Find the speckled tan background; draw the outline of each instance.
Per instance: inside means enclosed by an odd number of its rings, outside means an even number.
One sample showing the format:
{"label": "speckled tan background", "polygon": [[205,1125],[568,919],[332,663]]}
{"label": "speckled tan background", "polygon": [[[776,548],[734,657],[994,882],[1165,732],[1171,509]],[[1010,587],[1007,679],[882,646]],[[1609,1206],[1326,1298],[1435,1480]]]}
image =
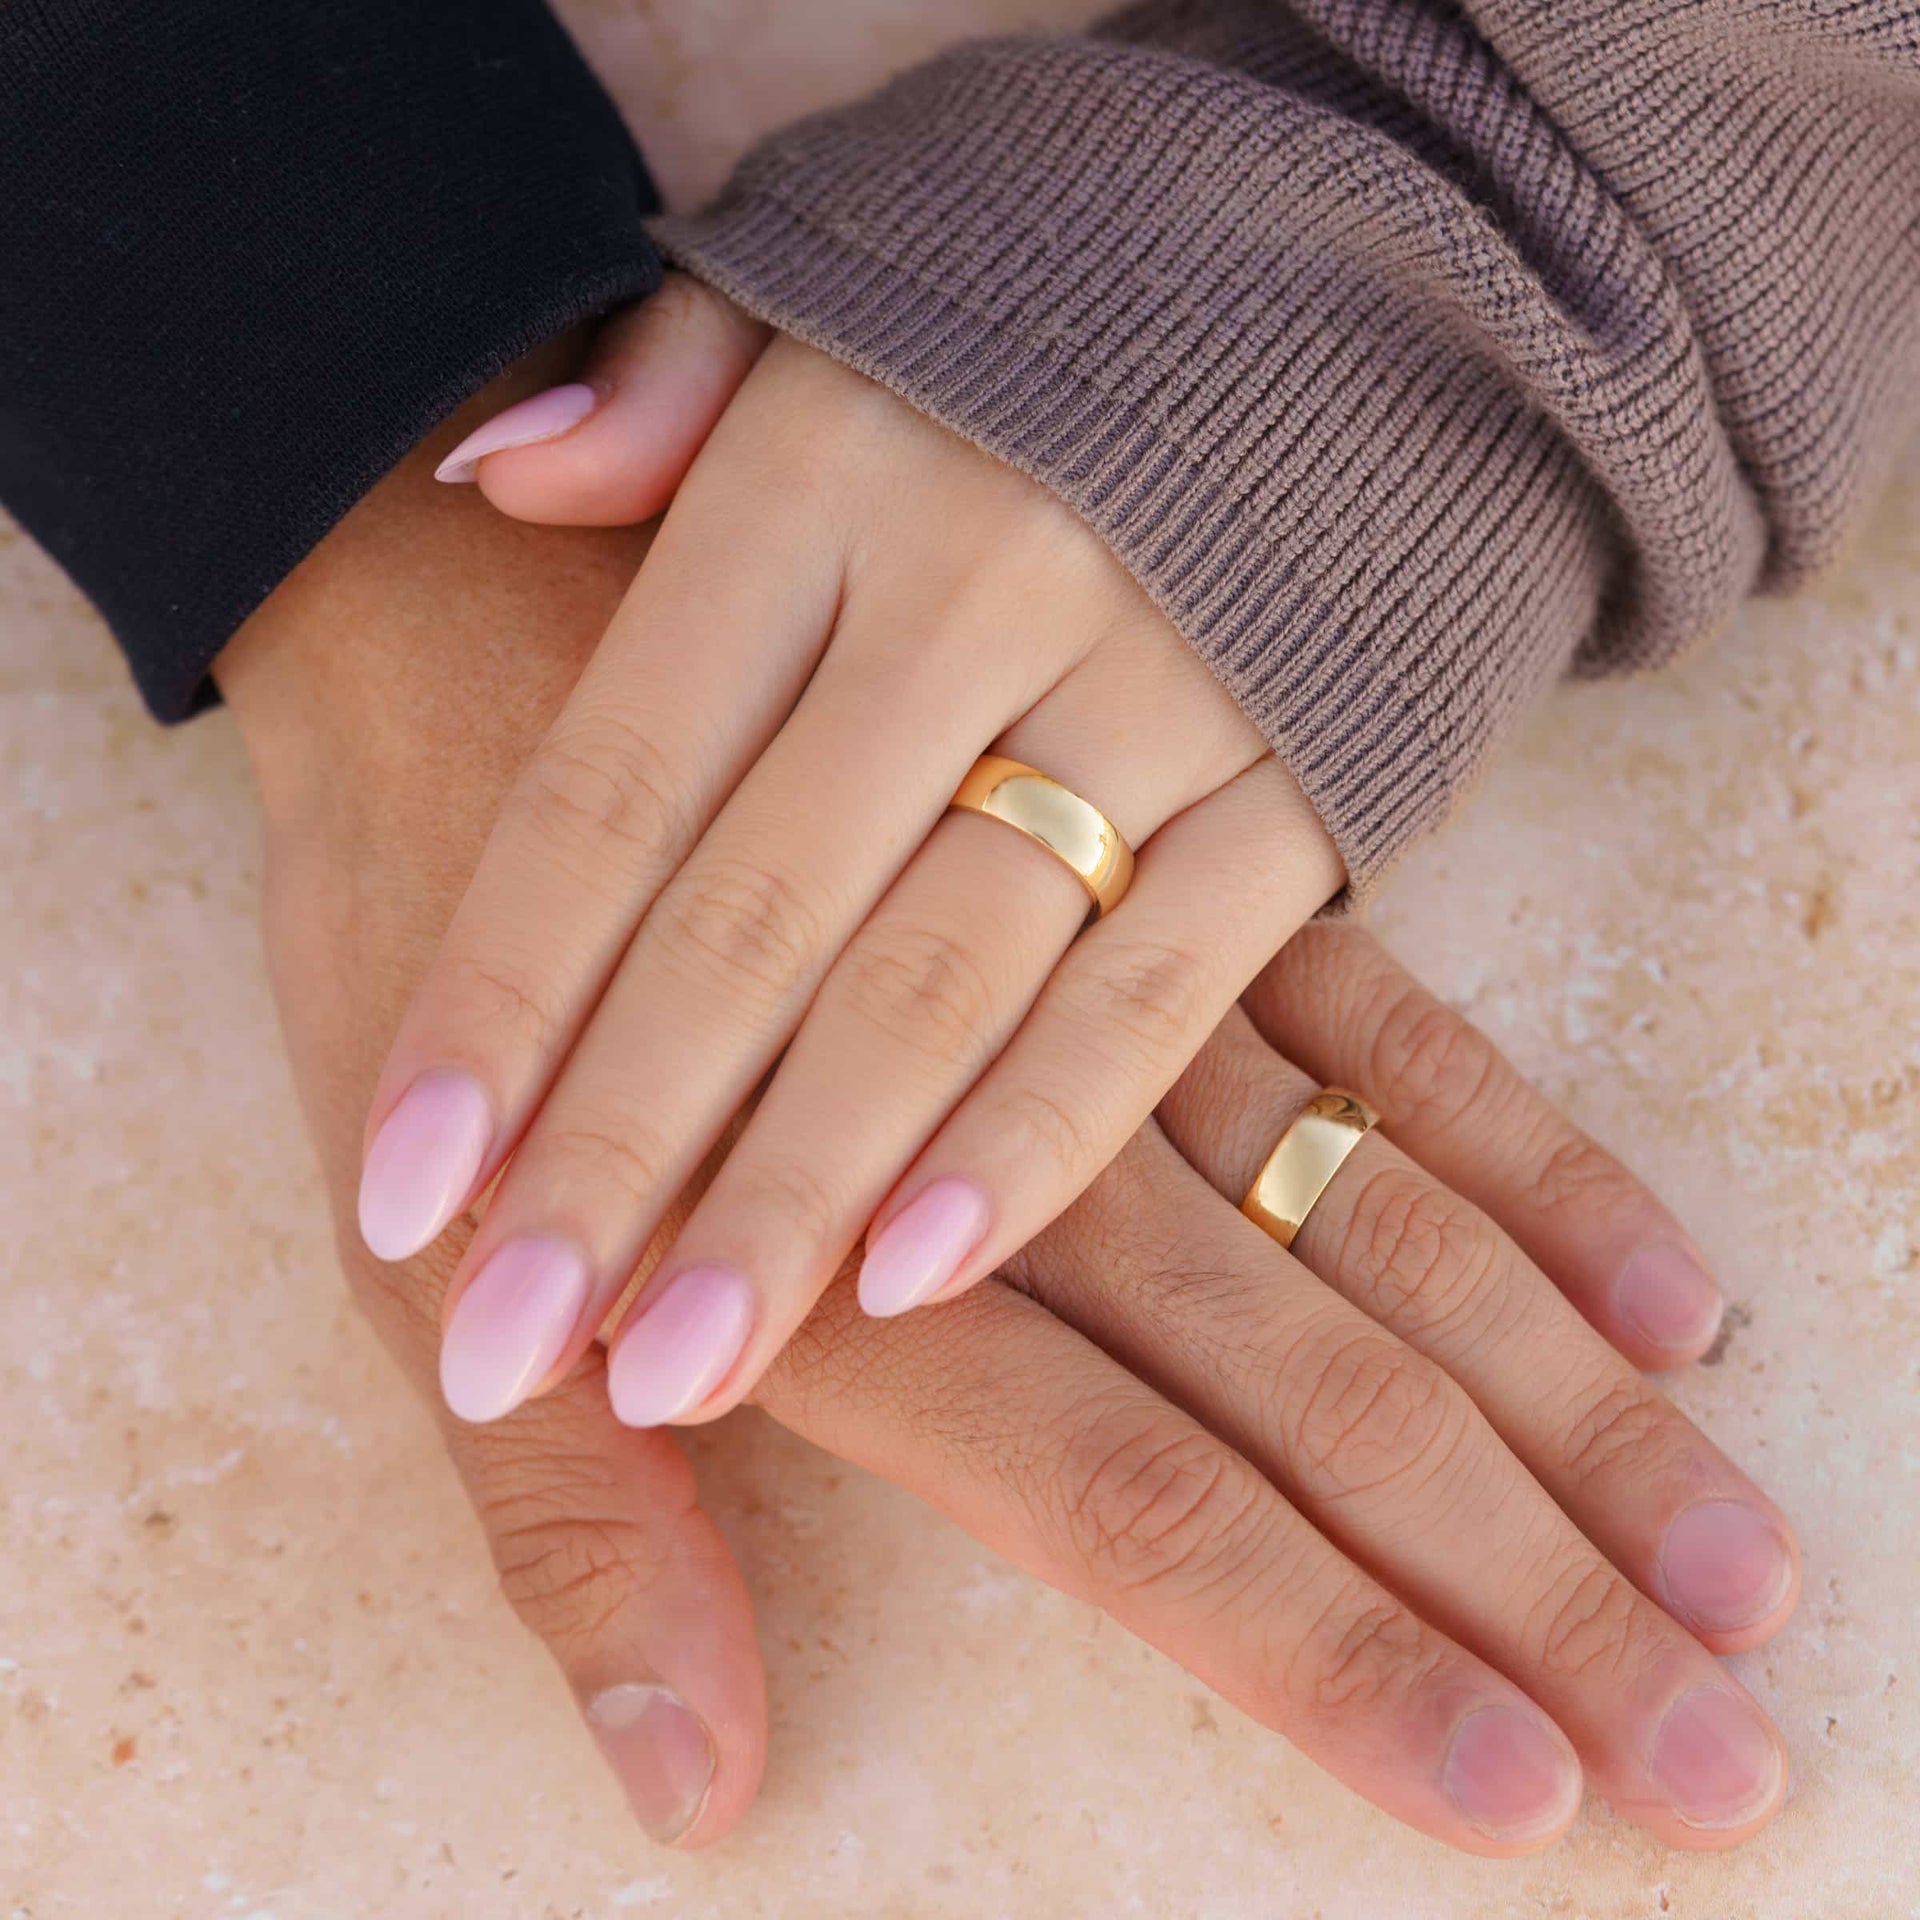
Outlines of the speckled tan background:
{"label": "speckled tan background", "polygon": [[[1797,1622],[1741,1671],[1785,1727],[1797,1767],[1794,1802],[1769,1832],[1733,1857],[1673,1857],[1597,1809],[1548,1857],[1511,1866],[1462,1860],[1387,1823],[1117,1629],[1011,1572],[908,1499],[745,1417],[705,1446],[707,1481],[758,1593],[778,1729],[763,1803],[735,1840],[696,1860],[651,1853],[630,1828],[544,1659],[494,1596],[478,1537],[423,1418],[343,1299],[254,940],[255,838],[240,751],[222,717],[164,736],[146,725],[95,620],[27,543],[0,530],[0,1181],[12,1227],[0,1240],[0,1920],[618,1920],[997,1920],[1463,1920],[1487,1917],[1887,1920],[1920,1914],[1920,1512],[1920,449],[1848,569],[1798,605],[1768,608],[1663,680],[1558,697],[1462,824],[1401,874],[1378,916],[1382,930],[1586,1123],[1659,1181],[1715,1257],[1737,1303],[1724,1355],[1677,1387],[1683,1404],[1772,1487],[1802,1528],[1809,1580]],[[701,192],[750,133],[979,21],[1003,25],[1086,10],[887,0],[691,0],[677,12],[606,0],[569,9],[681,198]]]}

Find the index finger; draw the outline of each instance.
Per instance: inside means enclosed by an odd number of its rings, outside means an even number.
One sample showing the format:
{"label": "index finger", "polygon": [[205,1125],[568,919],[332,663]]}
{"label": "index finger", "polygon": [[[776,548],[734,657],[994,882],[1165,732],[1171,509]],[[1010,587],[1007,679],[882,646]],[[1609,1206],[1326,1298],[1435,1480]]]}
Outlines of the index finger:
{"label": "index finger", "polygon": [[[837,575],[827,545],[801,507],[774,502],[740,541],[754,545],[754,564],[716,570],[676,562],[700,479],[695,470],[575,691],[509,789],[478,866],[400,1026],[370,1104],[359,1204],[360,1235],[376,1257],[400,1261],[431,1242],[501,1168],[600,996],[643,915],[781,723],[827,639]],[[727,444],[725,422],[711,444]]]}

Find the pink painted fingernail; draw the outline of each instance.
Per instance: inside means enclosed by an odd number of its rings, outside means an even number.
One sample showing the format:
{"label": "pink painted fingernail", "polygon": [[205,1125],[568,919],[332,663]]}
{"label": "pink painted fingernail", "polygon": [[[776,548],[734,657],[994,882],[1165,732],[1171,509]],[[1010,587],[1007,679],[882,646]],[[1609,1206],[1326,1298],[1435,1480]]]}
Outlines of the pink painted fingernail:
{"label": "pink painted fingernail", "polygon": [[590,1293],[590,1281],[585,1257],[569,1243],[555,1238],[529,1236],[508,1241],[488,1259],[456,1301],[443,1338],[439,1374],[446,1404],[463,1420],[478,1423],[500,1418],[522,1402],[555,1366],[577,1325]]}
{"label": "pink painted fingernail", "polygon": [[1553,1832],[1571,1816],[1581,1795],[1581,1771],[1571,1751],[1548,1724],[1522,1709],[1503,1705],[1480,1708],[1468,1714],[1456,1730],[1445,1762],[1444,1781],[1448,1793],[1468,1821],[1487,1836],[1505,1842],[1519,1842]]}
{"label": "pink painted fingernail", "polygon": [[610,1687],[589,1701],[583,1711],[600,1749],[623,1786],[634,1814],[651,1839],[669,1845],[688,1831],[703,1809],[716,1766],[714,1746],[705,1726],[673,1691],[659,1684],[627,1684]]}
{"label": "pink painted fingernail", "polygon": [[571,383],[543,391],[502,411],[462,440],[435,469],[434,479],[447,483],[468,483],[476,478],[478,461],[487,455],[556,438],[584,420],[601,403],[598,391],[585,383]]}
{"label": "pink painted fingernail", "polygon": [[1785,1767],[1779,1747],[1754,1707],[1721,1687],[1703,1684],[1682,1695],[1664,1717],[1651,1749],[1650,1772],[1683,1822],[1705,1830],[1739,1827],[1759,1814],[1780,1791]]}
{"label": "pink painted fingernail", "polygon": [[719,1386],[743,1350],[754,1321],[755,1298],[748,1280],[728,1268],[694,1267],[676,1276],[622,1333],[608,1363],[608,1390],[616,1416],[629,1427],[643,1428],[661,1425],[698,1406]]}
{"label": "pink painted fingernail", "polygon": [[961,1177],[947,1177],[932,1183],[879,1231],[866,1252],[858,1278],[858,1297],[863,1310],[872,1317],[893,1317],[925,1302],[949,1283],[986,1234],[992,1217],[988,1197],[974,1182]]}
{"label": "pink painted fingernail", "polygon": [[1687,1352],[1706,1345],[1717,1331],[1722,1313],[1722,1297],[1716,1284],[1691,1254],[1679,1246],[1669,1244],[1642,1248],[1629,1259],[1615,1284],[1615,1306],[1622,1319],[1654,1348],[1670,1352]]}
{"label": "pink painted fingernail", "polygon": [[1660,1578],[1667,1604],[1690,1624],[1711,1631],[1732,1632],[1771,1616],[1785,1598],[1793,1578],[1793,1559],[1788,1544],[1768,1517],[1745,1504],[1734,1500],[1706,1500],[1684,1508],[1670,1523],[1659,1553]]}
{"label": "pink painted fingernail", "polygon": [[358,1198],[359,1230],[368,1249],[385,1262],[407,1259],[433,1241],[463,1204],[480,1172],[492,1141],[494,1126],[489,1099],[477,1081],[462,1072],[431,1072],[415,1080],[383,1123],[366,1156]]}

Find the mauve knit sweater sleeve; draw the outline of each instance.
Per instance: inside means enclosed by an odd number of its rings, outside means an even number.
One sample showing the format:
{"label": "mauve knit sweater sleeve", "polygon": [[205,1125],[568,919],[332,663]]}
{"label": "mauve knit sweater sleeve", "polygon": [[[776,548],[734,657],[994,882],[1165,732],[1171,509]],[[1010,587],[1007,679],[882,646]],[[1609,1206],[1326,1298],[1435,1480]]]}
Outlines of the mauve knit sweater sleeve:
{"label": "mauve knit sweater sleeve", "polygon": [[860,104],[795,125],[753,153],[711,211],[654,224],[662,249],[781,327],[816,342],[1046,484],[1086,517],[1234,692],[1309,790],[1361,888],[1469,782],[1502,727],[1553,677],[1653,665],[1717,625],[1749,590],[1788,588],[1830,556],[1909,423],[1920,360],[1920,5],[1857,0],[1150,0],[1084,38],[996,40],[958,48]]}

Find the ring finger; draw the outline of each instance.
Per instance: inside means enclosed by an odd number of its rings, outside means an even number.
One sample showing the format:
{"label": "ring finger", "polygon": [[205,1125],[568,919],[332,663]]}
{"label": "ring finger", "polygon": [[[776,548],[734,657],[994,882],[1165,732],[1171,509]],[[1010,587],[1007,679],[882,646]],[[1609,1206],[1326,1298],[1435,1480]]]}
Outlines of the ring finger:
{"label": "ring finger", "polygon": [[[1039,1022],[1058,981],[1086,965],[1088,951],[1122,938],[1168,954],[1206,922],[1214,862],[1148,845],[1131,890],[1112,913],[1073,942],[1088,907],[1084,890],[1062,860],[997,822],[959,811],[944,820],[831,970],[745,1132],[622,1328],[609,1365],[609,1387],[619,1416],[633,1425],[715,1417],[743,1395],[832,1279],[908,1160],[986,1069],[1040,993]],[[1057,1088],[1063,1109],[1085,1114],[1091,1164],[1023,1170],[1029,1178],[935,1193],[939,1231],[975,1273],[1038,1230],[1118,1150],[1275,941],[1267,919],[1314,904],[1279,871],[1237,916],[1219,913],[1178,1032],[1157,1032],[1158,1056],[1084,1060]],[[1219,778],[1215,754],[1172,755],[1152,748],[1117,757],[1104,741],[1139,737],[1110,699],[1088,708],[1075,675],[1021,723],[1009,741],[1080,790],[1083,778],[1130,842],[1198,799],[1177,827],[1208,818],[1237,855],[1257,837],[1253,807],[1199,794]],[[1206,741],[1211,722],[1225,747],[1264,757],[1265,748],[1209,680],[1188,679],[1194,725],[1171,727],[1176,739]],[[1266,841],[1277,865],[1288,842],[1276,832]],[[1030,1044],[1023,1027],[1008,1057]]]}

